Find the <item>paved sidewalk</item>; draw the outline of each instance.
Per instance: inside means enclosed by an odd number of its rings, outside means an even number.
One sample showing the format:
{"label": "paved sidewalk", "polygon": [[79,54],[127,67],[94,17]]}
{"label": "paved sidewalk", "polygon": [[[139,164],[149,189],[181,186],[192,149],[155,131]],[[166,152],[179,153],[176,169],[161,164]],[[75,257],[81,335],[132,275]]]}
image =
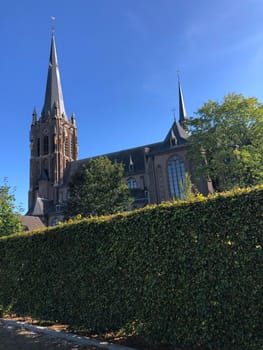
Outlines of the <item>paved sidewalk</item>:
{"label": "paved sidewalk", "polygon": [[0,350],[96,350],[100,349],[117,350],[136,350],[131,348],[107,343],[108,342],[103,342],[92,340],[86,337],[82,337],[67,333],[58,331],[54,331],[43,327],[35,326],[20,322],[0,319]]}

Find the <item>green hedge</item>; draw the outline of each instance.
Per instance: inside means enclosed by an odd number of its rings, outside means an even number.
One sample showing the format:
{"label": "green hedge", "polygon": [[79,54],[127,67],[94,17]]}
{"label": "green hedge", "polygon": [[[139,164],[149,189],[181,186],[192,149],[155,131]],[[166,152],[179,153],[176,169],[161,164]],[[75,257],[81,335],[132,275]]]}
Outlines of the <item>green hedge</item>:
{"label": "green hedge", "polygon": [[37,318],[54,320],[101,331],[129,327],[153,342],[167,342],[182,346],[204,345],[212,349],[256,349],[263,349],[263,185],[251,190],[244,190],[189,202],[169,203],[115,216],[83,220],[72,224],[62,225],[39,232],[18,234],[0,239],[0,308],[22,315],[31,315]]}

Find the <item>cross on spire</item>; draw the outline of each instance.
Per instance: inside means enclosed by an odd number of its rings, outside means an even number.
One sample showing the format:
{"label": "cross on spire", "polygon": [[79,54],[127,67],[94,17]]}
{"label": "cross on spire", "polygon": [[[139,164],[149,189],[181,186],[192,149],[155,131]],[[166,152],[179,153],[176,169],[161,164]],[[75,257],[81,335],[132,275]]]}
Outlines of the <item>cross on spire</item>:
{"label": "cross on spire", "polygon": [[176,121],[176,108],[174,108],[171,110],[173,114],[174,122]]}
{"label": "cross on spire", "polygon": [[55,17],[53,16],[51,16],[52,24],[52,34],[54,34],[55,30]]}

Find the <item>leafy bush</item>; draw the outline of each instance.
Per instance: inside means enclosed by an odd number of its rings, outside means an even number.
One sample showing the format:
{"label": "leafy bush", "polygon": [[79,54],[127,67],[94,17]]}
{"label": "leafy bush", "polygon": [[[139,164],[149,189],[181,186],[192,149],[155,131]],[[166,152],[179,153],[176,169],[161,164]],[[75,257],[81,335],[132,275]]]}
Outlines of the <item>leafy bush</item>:
{"label": "leafy bush", "polygon": [[23,226],[16,211],[17,209],[15,205],[15,197],[14,192],[15,190],[10,187],[6,178],[5,178],[3,183],[0,187],[0,236],[11,234],[15,232],[23,231]]}
{"label": "leafy bush", "polygon": [[202,198],[190,202],[168,203],[114,216],[86,219],[48,229],[40,232],[18,234],[0,239],[0,303],[4,309],[9,307],[12,312],[44,319],[51,319],[97,330],[128,328],[142,335],[152,342],[167,342],[182,346],[205,345],[212,349],[235,349],[257,350],[263,346],[262,324],[263,306],[262,294],[263,282],[263,186],[217,195],[208,199]]}

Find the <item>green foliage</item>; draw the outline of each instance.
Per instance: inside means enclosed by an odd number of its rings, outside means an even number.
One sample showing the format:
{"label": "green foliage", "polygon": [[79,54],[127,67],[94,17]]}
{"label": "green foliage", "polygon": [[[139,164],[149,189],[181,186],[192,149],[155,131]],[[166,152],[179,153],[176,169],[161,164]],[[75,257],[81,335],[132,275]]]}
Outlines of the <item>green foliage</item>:
{"label": "green foliage", "polygon": [[47,229],[39,232],[22,233],[0,238],[0,304],[3,310],[9,308],[10,312],[51,320],[55,320],[95,330],[111,330],[123,328],[133,333],[142,335],[152,342],[167,342],[179,347],[230,350],[258,350],[263,348],[262,320],[263,308],[262,290],[263,286],[263,217],[262,212],[263,186],[250,190],[237,190],[231,193],[218,194],[208,199],[203,197],[190,203],[182,202],[168,203],[107,217],[85,219]]}
{"label": "green foliage", "polygon": [[90,159],[82,169],[72,177],[69,188],[70,194],[70,198],[66,205],[66,215],[69,217],[79,214],[83,216],[98,215],[112,214],[120,211],[127,210],[132,201],[129,197],[130,192],[127,185],[123,179],[123,165],[118,163],[113,163],[106,157],[98,157],[100,158]]}
{"label": "green foliage", "polygon": [[10,234],[21,231],[23,228],[22,223],[20,222],[18,214],[16,212],[15,213],[16,209],[14,202],[15,202],[15,198],[14,193],[8,184],[7,180],[5,178],[2,186],[0,186],[0,236]]}
{"label": "green foliage", "polygon": [[180,181],[180,188],[182,195],[182,200],[190,200],[195,198],[197,194],[197,190],[193,183],[192,183],[190,175],[186,171],[184,179]]}
{"label": "green foliage", "polygon": [[243,187],[252,186],[263,182],[263,107],[256,98],[246,98],[242,95],[232,94],[225,96],[224,100],[221,104],[213,101],[209,101],[200,108],[197,113],[197,117],[189,122],[192,129],[192,133],[190,140],[192,146],[189,152],[189,156],[193,163],[198,174],[207,178],[211,178],[214,186],[217,191],[221,191],[228,190],[234,187]]}

